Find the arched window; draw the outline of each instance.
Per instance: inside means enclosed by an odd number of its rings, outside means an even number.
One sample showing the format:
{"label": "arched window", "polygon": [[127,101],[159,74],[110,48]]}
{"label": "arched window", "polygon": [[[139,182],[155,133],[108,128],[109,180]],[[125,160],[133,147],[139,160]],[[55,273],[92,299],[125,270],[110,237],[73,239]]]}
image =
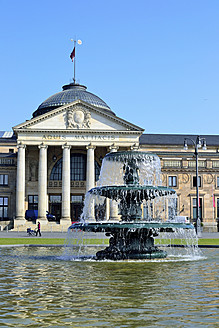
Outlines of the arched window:
{"label": "arched window", "polygon": [[58,160],[53,167],[50,177],[50,180],[62,180],[62,158]]}
{"label": "arched window", "polygon": [[[70,169],[71,182],[72,181],[85,181],[86,179],[86,155],[84,154],[74,153],[76,154],[71,154]],[[53,168],[50,176],[50,180],[57,180],[61,181],[62,179],[62,158],[56,162]],[[95,176],[96,182],[99,178],[100,170],[100,166],[95,160]]]}

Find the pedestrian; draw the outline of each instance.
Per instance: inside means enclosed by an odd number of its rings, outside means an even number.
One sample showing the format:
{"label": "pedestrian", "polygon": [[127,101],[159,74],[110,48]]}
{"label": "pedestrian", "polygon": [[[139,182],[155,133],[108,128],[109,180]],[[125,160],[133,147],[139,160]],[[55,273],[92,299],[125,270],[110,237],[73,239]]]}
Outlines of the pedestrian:
{"label": "pedestrian", "polygon": [[37,226],[36,236],[37,236],[39,232],[39,236],[41,237],[41,231],[40,230],[41,228],[39,220]]}

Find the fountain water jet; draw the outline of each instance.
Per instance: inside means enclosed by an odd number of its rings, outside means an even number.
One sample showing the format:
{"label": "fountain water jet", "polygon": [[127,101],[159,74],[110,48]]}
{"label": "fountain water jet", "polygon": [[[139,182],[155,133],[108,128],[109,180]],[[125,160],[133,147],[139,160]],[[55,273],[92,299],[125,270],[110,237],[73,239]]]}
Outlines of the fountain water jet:
{"label": "fountain water jet", "polygon": [[[170,188],[161,186],[160,161],[158,156],[153,154],[139,151],[122,151],[107,154],[104,159],[100,176],[99,186],[89,190],[86,196],[84,210],[81,218],[81,222],[72,224],[68,229],[79,229],[83,231],[100,232],[105,232],[107,236],[110,236],[108,247],[96,253],[96,260],[103,260],[108,259],[113,260],[165,258],[168,254],[154,245],[154,238],[161,232],[173,232],[177,229],[194,229],[193,224],[179,223],[173,221],[175,220],[163,221],[158,218],[155,220],[148,219],[146,220],[142,218],[142,209],[143,203],[166,197],[176,196],[175,190]],[[89,204],[96,198],[102,200],[108,198],[117,202],[120,216],[120,221],[106,221],[86,222],[89,216]]]}

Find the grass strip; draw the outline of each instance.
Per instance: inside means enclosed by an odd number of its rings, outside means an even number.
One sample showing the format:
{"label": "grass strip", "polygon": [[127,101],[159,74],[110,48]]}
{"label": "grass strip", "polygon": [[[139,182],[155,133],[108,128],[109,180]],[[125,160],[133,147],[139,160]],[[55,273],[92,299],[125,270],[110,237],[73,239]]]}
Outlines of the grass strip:
{"label": "grass strip", "polygon": [[[39,237],[37,238],[31,237],[29,238],[0,238],[0,245],[34,245],[60,245],[71,244],[75,245],[78,243],[80,244],[82,241],[76,239],[72,239],[69,243],[65,238],[43,238]],[[187,241],[180,239],[172,239],[170,242],[170,239],[155,239],[155,244],[159,246],[159,244],[163,245],[168,244],[185,245]],[[108,239],[88,238],[84,238],[83,240],[83,244],[86,245],[92,244],[93,245],[107,245],[108,243]],[[199,245],[219,245],[219,239],[208,239],[202,238],[204,239],[199,239]]]}
{"label": "grass strip", "polygon": [[[75,239],[73,239],[69,242],[67,242],[65,238],[40,238],[42,237],[35,238],[29,237],[31,238],[0,238],[0,245],[59,245],[72,244],[74,245],[82,243],[82,241]],[[88,239],[84,239],[82,244],[87,245],[92,244],[97,245],[108,244],[108,239],[97,239],[92,238]]]}
{"label": "grass strip", "polygon": [[[162,245],[170,245],[168,244],[177,245],[186,245],[187,243],[188,242],[184,239],[155,239],[155,243],[157,246]],[[219,239],[214,238],[216,239],[211,238],[209,239],[202,238],[198,240],[198,245],[219,245]]]}

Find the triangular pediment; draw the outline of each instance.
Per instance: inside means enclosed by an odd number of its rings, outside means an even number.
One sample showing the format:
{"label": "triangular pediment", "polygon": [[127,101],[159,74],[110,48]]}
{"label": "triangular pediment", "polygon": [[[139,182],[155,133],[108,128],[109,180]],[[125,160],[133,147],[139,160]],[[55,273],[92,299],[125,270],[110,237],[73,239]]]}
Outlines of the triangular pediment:
{"label": "triangular pediment", "polygon": [[15,132],[19,133],[19,131],[62,131],[66,130],[81,131],[83,130],[88,131],[134,131],[143,132],[143,129],[118,117],[111,112],[107,110],[97,108],[80,100],[77,100],[69,104],[62,106],[58,108],[32,119],[18,125],[13,128]]}

